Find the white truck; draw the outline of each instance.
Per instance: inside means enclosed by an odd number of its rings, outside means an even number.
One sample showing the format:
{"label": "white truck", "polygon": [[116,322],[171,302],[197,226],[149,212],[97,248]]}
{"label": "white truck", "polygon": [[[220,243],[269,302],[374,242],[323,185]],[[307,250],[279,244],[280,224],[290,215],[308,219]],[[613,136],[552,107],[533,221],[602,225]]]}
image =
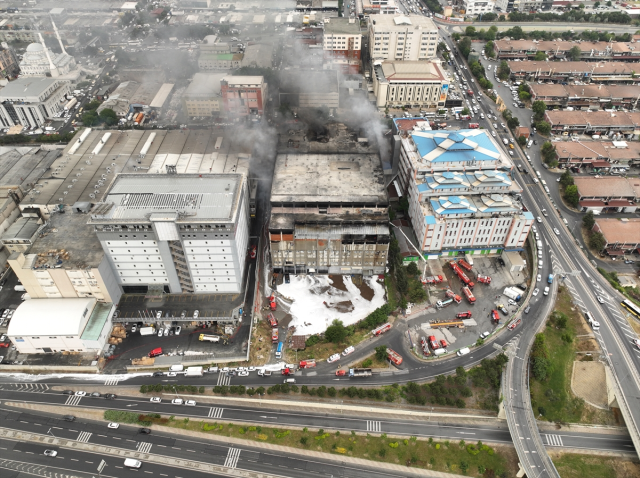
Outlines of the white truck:
{"label": "white truck", "polygon": [[156,333],[156,331],[154,327],[143,327],[141,328],[140,329],[140,335],[155,335]]}
{"label": "white truck", "polygon": [[521,294],[517,291],[510,287],[508,287],[504,289],[503,294],[504,295],[513,300],[516,301],[520,300],[521,296]]}
{"label": "white truck", "polygon": [[73,98],[65,105],[64,110],[67,111],[71,110],[77,103],[77,98]]}
{"label": "white truck", "polygon": [[188,367],[186,370],[185,375],[186,377],[190,377],[203,376],[204,372],[202,366],[198,366],[196,367]]}

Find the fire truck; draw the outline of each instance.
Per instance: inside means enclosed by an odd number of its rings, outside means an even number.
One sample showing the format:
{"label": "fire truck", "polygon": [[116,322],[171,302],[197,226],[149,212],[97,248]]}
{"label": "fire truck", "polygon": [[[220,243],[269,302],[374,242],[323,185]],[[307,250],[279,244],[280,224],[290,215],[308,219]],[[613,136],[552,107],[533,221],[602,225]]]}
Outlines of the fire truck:
{"label": "fire truck", "polygon": [[278,329],[276,328],[274,329],[272,329],[272,343],[278,343],[279,339]]}
{"label": "fire truck", "polygon": [[372,331],[371,333],[375,336],[377,336],[381,335],[391,329],[391,324],[389,323],[385,323]]}
{"label": "fire truck", "polygon": [[316,367],[316,363],[315,359],[308,359],[299,362],[299,368],[301,369],[312,368]]}
{"label": "fire truck", "polygon": [[464,286],[466,287],[461,288],[466,298],[469,302],[471,304],[475,304],[476,300],[475,296],[473,294],[469,288],[469,287]]}
{"label": "fire truck", "polygon": [[391,349],[387,348],[387,356],[388,358],[394,365],[398,366],[402,364],[403,360],[402,356],[397,353]]}
{"label": "fire truck", "polygon": [[272,315],[274,314],[269,313],[267,317],[267,319],[269,323],[272,328],[276,328],[278,327],[278,323],[277,319]]}
{"label": "fire truck", "polygon": [[500,320],[500,317],[497,310],[493,309],[491,312],[492,320],[495,324],[499,324]]}
{"label": "fire truck", "polygon": [[435,336],[431,335],[433,336],[429,336],[429,341],[430,347],[434,350],[435,350],[441,347],[440,346],[438,342],[435,337]]}
{"label": "fire truck", "polygon": [[459,266],[467,270],[467,271],[471,271],[472,270],[472,266],[466,261],[463,259],[459,259],[457,262]]}
{"label": "fire truck", "polygon": [[469,123],[469,129],[478,129],[479,127],[479,123]]}
{"label": "fire truck", "polygon": [[471,289],[475,286],[474,281],[473,283],[453,260],[450,264],[450,265],[453,270],[462,282]]}
{"label": "fire truck", "polygon": [[447,290],[445,293],[447,297],[452,299],[458,304],[462,303],[461,302],[461,297],[453,292],[451,289],[447,289]]}
{"label": "fire truck", "polygon": [[424,278],[422,282],[424,283],[422,284],[438,284],[443,282],[443,277],[440,275],[436,276],[429,276]]}
{"label": "fire truck", "polygon": [[491,284],[491,276],[479,275],[477,277],[477,281],[488,285]]}
{"label": "fire truck", "polygon": [[269,299],[269,303],[270,309],[271,311],[275,311],[277,307],[277,303],[274,295],[271,295]]}
{"label": "fire truck", "polygon": [[466,311],[468,312],[461,312],[457,314],[456,313],[456,318],[461,319],[470,319],[472,316],[472,312],[470,311]]}
{"label": "fire truck", "polygon": [[521,318],[516,319],[518,320],[513,321],[507,326],[510,331],[514,330],[521,322]]}

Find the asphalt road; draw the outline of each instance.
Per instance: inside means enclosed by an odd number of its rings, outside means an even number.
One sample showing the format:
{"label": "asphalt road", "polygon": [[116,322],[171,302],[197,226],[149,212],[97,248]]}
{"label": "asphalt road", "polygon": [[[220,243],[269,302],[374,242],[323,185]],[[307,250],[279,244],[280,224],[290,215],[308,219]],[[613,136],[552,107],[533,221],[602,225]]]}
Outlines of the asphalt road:
{"label": "asphalt road", "polygon": [[[208,398],[207,403],[201,401],[194,407],[171,404],[172,396],[163,395],[163,403],[152,403],[146,398],[120,396],[114,400],[70,396],[51,390],[41,393],[1,390],[0,400],[5,401],[69,406],[68,413],[73,414],[74,407],[104,410],[108,409],[183,416],[195,419],[208,419],[232,422],[252,423],[272,426],[320,428],[338,430],[345,432],[379,433],[451,440],[469,439],[487,442],[510,444],[512,439],[506,426],[492,423],[471,425],[467,424],[461,425],[450,419],[439,417],[386,418],[379,415],[368,415],[364,408],[362,413],[355,413],[351,410],[329,413],[305,412],[270,407],[267,401],[264,406],[238,406],[227,401],[219,402]],[[114,431],[106,429],[105,424],[91,424],[86,427],[54,418],[46,425],[36,412],[8,409],[0,409],[0,421],[5,427],[16,428],[25,431],[45,433],[44,426],[55,426],[53,432],[56,437],[75,439],[82,433],[89,432],[94,434],[100,445],[113,445],[112,438],[99,437]],[[605,450],[615,452],[628,452],[633,445],[628,436],[591,433],[580,433],[560,429],[549,435],[549,445],[580,449]],[[133,445],[136,440],[148,442],[154,435],[142,437],[136,433],[137,428],[121,426],[115,435]],[[128,434],[126,438],[120,434]]]}

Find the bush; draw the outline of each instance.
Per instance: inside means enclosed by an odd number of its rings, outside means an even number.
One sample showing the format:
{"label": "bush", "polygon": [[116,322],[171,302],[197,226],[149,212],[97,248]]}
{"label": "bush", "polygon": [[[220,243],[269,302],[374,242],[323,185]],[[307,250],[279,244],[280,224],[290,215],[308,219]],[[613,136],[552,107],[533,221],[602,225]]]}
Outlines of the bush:
{"label": "bush", "polygon": [[143,415],[133,412],[113,410],[105,410],[103,415],[104,419],[110,422],[124,423],[135,424],[145,424],[150,425],[150,422],[141,422],[139,418]]}
{"label": "bush", "polygon": [[373,363],[372,359],[367,359],[363,361],[362,366],[363,368],[367,368],[371,367]]}
{"label": "bush", "polygon": [[309,337],[305,342],[306,347],[311,347],[314,345],[315,345],[320,342],[320,337],[316,335],[313,335]]}

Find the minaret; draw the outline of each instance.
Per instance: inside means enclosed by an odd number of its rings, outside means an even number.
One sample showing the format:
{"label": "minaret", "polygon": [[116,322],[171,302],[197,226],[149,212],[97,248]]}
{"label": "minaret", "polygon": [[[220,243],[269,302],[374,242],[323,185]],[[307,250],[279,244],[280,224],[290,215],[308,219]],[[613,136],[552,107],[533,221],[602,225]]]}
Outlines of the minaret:
{"label": "minaret", "polygon": [[62,53],[66,55],[66,52],[60,37],[59,32],[52,18],[51,16],[51,22],[53,26],[54,31],[59,42],[60,47],[62,51]]}
{"label": "minaret", "polygon": [[52,61],[50,57],[49,51],[46,45],[40,32],[38,32],[38,35],[40,39],[40,41],[44,49],[46,55],[49,62],[51,77],[58,77],[59,75],[57,68]]}

